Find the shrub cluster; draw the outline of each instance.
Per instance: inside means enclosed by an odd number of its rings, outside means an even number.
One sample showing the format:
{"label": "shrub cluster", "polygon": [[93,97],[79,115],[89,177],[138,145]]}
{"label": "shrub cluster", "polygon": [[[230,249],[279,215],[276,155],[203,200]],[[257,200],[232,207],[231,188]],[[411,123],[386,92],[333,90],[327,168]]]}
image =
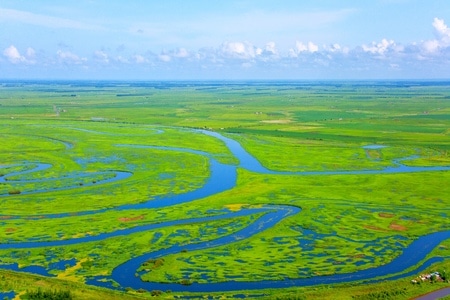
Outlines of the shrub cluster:
{"label": "shrub cluster", "polygon": [[70,291],[55,290],[53,291],[49,290],[43,291],[39,289],[35,291],[27,291],[26,298],[27,299],[33,299],[60,300],[69,300],[73,299],[72,295],[71,295]]}

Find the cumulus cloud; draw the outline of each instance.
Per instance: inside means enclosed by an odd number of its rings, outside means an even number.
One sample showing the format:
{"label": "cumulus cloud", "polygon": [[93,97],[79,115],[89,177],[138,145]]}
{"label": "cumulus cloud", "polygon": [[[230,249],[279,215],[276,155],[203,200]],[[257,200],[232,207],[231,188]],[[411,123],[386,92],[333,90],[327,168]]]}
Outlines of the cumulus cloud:
{"label": "cumulus cloud", "polygon": [[17,63],[25,61],[25,57],[24,57],[20,54],[18,50],[15,46],[11,45],[10,47],[6,48],[3,52],[4,56],[12,63]]}
{"label": "cumulus cloud", "polygon": [[186,58],[190,56],[190,55],[189,51],[184,48],[179,48],[174,52],[173,56],[179,58]]}
{"label": "cumulus cloud", "polygon": [[158,60],[164,62],[169,62],[175,60],[173,59],[179,60],[183,60],[191,58],[191,53],[185,48],[179,48],[169,51],[164,51],[160,54],[158,56]]}
{"label": "cumulus cloud", "polygon": [[149,62],[148,59],[141,55],[137,54],[133,56],[133,61],[137,64],[144,64]]}
{"label": "cumulus cloud", "polygon": [[297,52],[305,52],[305,51],[313,53],[318,51],[318,46],[312,42],[308,42],[308,44],[306,45],[301,42],[296,41],[296,48]]}
{"label": "cumulus cloud", "polygon": [[270,42],[266,44],[264,51],[266,53],[274,55],[278,54],[278,51],[277,51],[275,42]]}
{"label": "cumulus cloud", "polygon": [[428,40],[423,43],[423,49],[428,53],[434,53],[438,51],[441,47],[441,43],[437,40]]}
{"label": "cumulus cloud", "polygon": [[275,42],[267,42],[264,47],[260,48],[260,47],[253,46],[254,52],[254,56],[250,58],[253,60],[264,62],[274,62],[278,61],[281,57]]}
{"label": "cumulus cloud", "polygon": [[158,56],[159,60],[163,61],[164,62],[170,62],[171,60],[171,56],[167,54],[161,53],[163,54],[161,54]]}
{"label": "cumulus cloud", "polygon": [[441,38],[450,38],[450,30],[444,22],[444,20],[438,18],[434,18],[433,24],[432,24],[438,34]]}
{"label": "cumulus cloud", "polygon": [[94,58],[98,61],[105,64],[108,64],[110,61],[108,54],[106,52],[99,50],[98,50],[94,52]]}
{"label": "cumulus cloud", "polygon": [[88,61],[87,60],[87,59],[79,56],[69,51],[66,51],[58,50],[57,53],[58,60],[63,63],[68,64],[82,64]]}
{"label": "cumulus cloud", "polygon": [[347,54],[351,51],[350,50],[348,47],[343,47],[339,44],[337,43],[335,43],[330,45],[324,46],[323,45],[323,49],[328,52],[333,53],[340,53]]}
{"label": "cumulus cloud", "polygon": [[114,60],[119,63],[126,64],[130,63],[129,62],[129,60],[127,58],[120,55],[116,57],[115,56]]}
{"label": "cumulus cloud", "polygon": [[296,41],[292,48],[278,49],[278,44],[271,41],[257,45],[247,41],[228,41],[213,47],[204,47],[196,50],[180,47],[162,51],[158,54],[144,49],[135,49],[133,53],[124,44],[113,50],[97,50],[92,52],[89,60],[73,52],[72,48],[66,47],[58,47],[59,51],[50,56],[41,51],[37,53],[33,48],[19,49],[12,45],[3,50],[4,63],[9,62],[12,66],[20,64],[27,65],[36,64],[37,66],[62,64],[69,65],[80,65],[84,67],[97,67],[117,64],[116,66],[140,69],[193,70],[237,70],[258,72],[254,70],[282,70],[278,74],[283,74],[284,70],[308,70],[312,71],[321,70],[331,75],[333,70],[377,70],[381,72],[391,70],[403,71],[407,68],[416,68],[421,70],[432,65],[435,69],[439,68],[444,69],[450,61],[450,29],[442,19],[434,18],[432,25],[435,34],[428,40],[401,44],[387,38],[377,41],[350,48],[338,43],[332,43],[320,46],[313,41],[306,42]]}
{"label": "cumulus cloud", "polygon": [[382,39],[382,41],[378,43],[374,42],[370,45],[369,46],[365,45],[362,46],[363,51],[366,52],[373,54],[384,55],[387,51],[392,51],[396,52],[401,51],[402,46],[397,46],[395,42],[392,40]]}
{"label": "cumulus cloud", "polygon": [[36,53],[34,49],[29,47],[28,49],[27,47],[26,55],[29,59],[34,58],[36,54]]}
{"label": "cumulus cloud", "polygon": [[292,57],[297,57],[299,54],[304,53],[314,53],[319,51],[319,46],[310,41],[306,44],[302,43],[304,42],[296,41],[295,48],[289,50],[289,56]]}
{"label": "cumulus cloud", "polygon": [[443,20],[438,18],[434,18],[434,20],[432,24],[435,31],[436,39],[428,40],[424,42],[423,43],[423,48],[425,52],[430,53],[436,53],[443,49],[450,47],[450,30]]}
{"label": "cumulus cloud", "polygon": [[261,50],[248,42],[227,42],[222,44],[220,51],[225,57],[241,59],[249,59],[253,58],[257,55],[258,51],[260,53]]}
{"label": "cumulus cloud", "polygon": [[4,48],[3,54],[10,62],[14,64],[23,63],[32,64],[36,62],[34,60],[35,56],[35,50],[32,48],[27,48],[26,53],[25,55],[22,55],[17,48],[13,45],[12,45],[5,49]]}

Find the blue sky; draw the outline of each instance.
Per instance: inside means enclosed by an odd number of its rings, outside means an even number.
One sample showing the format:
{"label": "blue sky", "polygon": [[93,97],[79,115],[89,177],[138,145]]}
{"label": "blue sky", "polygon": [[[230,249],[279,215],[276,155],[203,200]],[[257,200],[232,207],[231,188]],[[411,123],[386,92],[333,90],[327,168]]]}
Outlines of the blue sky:
{"label": "blue sky", "polygon": [[140,0],[119,1],[103,0],[50,1],[0,0],[0,78],[21,79],[132,79],[149,80],[182,79],[186,80],[223,79],[450,79],[450,73],[450,5],[449,0],[332,0],[282,0],[278,1],[256,0],[174,0],[162,1]]}

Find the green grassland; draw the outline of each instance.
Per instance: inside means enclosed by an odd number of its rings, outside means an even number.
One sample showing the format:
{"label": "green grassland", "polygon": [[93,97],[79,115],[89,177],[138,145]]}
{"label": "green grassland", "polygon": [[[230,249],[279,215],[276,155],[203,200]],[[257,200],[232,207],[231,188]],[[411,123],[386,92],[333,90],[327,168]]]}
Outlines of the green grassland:
{"label": "green grassland", "polygon": [[[194,131],[199,128],[214,130],[237,141],[268,169],[287,172],[353,170],[379,170],[393,166],[393,160],[412,156],[401,163],[410,166],[450,166],[450,86],[442,83],[396,83],[366,82],[319,83],[309,82],[230,83],[30,82],[5,82],[0,85],[0,180],[0,228],[0,244],[36,241],[41,242],[82,238],[140,226],[221,214],[266,204],[292,205],[303,209],[300,213],[285,219],[273,227],[247,239],[214,248],[171,254],[140,268],[141,280],[156,282],[202,282],[279,280],[353,272],[388,263],[416,238],[434,232],[449,230],[450,171],[410,173],[343,175],[261,174],[238,168],[236,188],[186,203],[153,209],[116,210],[121,205],[144,203],[163,196],[186,193],[202,187],[210,176],[208,156],[180,150],[187,149],[206,153],[221,163],[238,165],[238,161],[220,140]],[[216,239],[238,231],[254,221],[260,214],[213,221],[197,222],[142,231],[74,245],[16,249],[0,249],[0,265],[18,263],[20,268],[32,265],[47,268],[57,262],[75,259],[75,264],[49,270],[53,278],[0,269],[0,293],[11,291],[25,298],[27,289],[72,290],[76,299],[127,299],[158,297],[168,299],[185,296],[198,297],[208,296],[199,293],[114,290],[101,289],[84,284],[91,276],[108,276],[116,266],[136,256],[177,245],[186,245]],[[261,299],[405,299],[447,286],[445,282],[410,284],[418,274],[401,279],[368,284],[360,282],[310,287],[208,293],[212,298],[231,297],[235,294],[259,295]],[[427,269],[431,271],[450,269],[450,243],[448,239],[428,255],[447,258]],[[16,174],[33,168],[39,163],[51,164],[49,168],[35,172]],[[116,171],[133,173],[129,178],[115,181]],[[366,149],[365,145],[383,145],[381,149]],[[59,219],[47,215],[69,213]],[[169,150],[157,147],[173,147],[178,149]],[[85,211],[99,211],[86,216]]]}

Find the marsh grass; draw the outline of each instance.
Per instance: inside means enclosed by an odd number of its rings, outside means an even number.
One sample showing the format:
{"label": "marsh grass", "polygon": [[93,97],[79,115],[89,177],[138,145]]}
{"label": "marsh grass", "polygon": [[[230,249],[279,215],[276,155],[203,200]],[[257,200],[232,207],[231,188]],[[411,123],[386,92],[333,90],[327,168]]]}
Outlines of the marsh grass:
{"label": "marsh grass", "polygon": [[[113,208],[126,204],[144,203],[160,196],[186,193],[202,186],[209,176],[209,158],[198,154],[150,148],[146,146],[162,146],[204,151],[222,163],[238,165],[238,161],[218,139],[195,132],[192,128],[209,128],[238,141],[267,168],[277,171],[313,171],[383,169],[399,158],[417,156],[401,163],[412,166],[450,166],[450,90],[447,85],[413,84],[314,83],[184,84],[155,83],[125,84],[80,82],[76,83],[0,84],[0,173],[3,179],[0,183],[0,242],[8,243],[61,240],[85,237],[143,225],[224,213],[222,209],[250,207],[266,204],[282,204],[302,207],[301,213],[284,220],[272,228],[243,241],[216,248],[168,255],[157,268],[142,267],[142,280],[166,282],[190,282],[236,280],[240,281],[307,277],[350,272],[387,263],[400,254],[403,247],[418,237],[432,232],[448,230],[450,172],[432,172],[391,174],[314,176],[257,174],[238,168],[238,185],[230,190],[185,204],[156,209],[118,211]],[[135,256],[171,246],[215,239],[243,228],[258,216],[169,227],[69,246],[0,250],[0,264],[17,263],[22,267],[33,265],[47,267],[56,262],[75,258],[78,266],[49,270],[53,275],[64,274],[66,279],[50,279],[0,270],[2,290],[22,292],[29,286],[43,286],[53,290],[69,287],[76,298],[93,299],[131,296],[89,287],[81,283],[91,276],[107,276],[119,264]],[[378,295],[391,295],[394,300],[419,295],[443,285],[411,286],[407,278],[378,284],[353,283],[325,286],[257,291],[271,299],[325,299],[364,299]],[[132,176],[121,181],[101,184],[102,180],[114,176],[114,171],[132,172]],[[430,256],[450,257],[446,240]],[[19,175],[13,173],[32,169],[38,163],[51,164],[49,169]],[[45,218],[46,214],[71,213],[65,218]],[[386,147],[368,151],[362,147],[374,144]],[[83,215],[78,212],[104,210],[101,214]],[[432,268],[449,268],[447,259]],[[213,297],[234,294],[217,292]],[[163,297],[173,297],[172,293],[163,293]],[[151,298],[151,292],[139,294]],[[39,188],[47,191],[33,194]],[[254,296],[255,291],[242,293]]]}

